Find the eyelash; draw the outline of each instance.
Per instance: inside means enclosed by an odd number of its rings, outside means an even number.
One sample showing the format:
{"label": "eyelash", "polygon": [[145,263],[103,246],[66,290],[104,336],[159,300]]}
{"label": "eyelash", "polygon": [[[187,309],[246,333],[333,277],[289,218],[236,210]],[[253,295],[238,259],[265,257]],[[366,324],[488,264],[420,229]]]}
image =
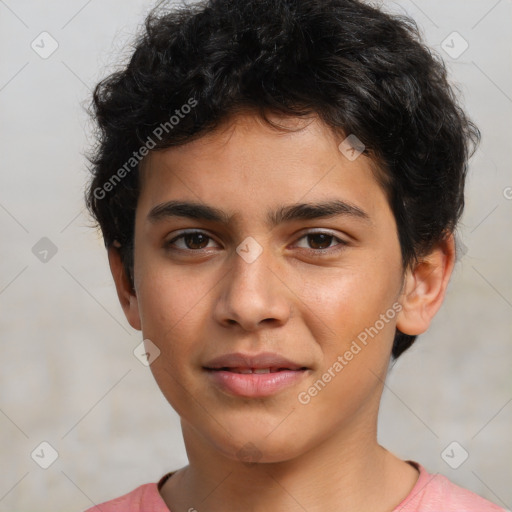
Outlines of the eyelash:
{"label": "eyelash", "polygon": [[[335,246],[322,249],[315,249],[309,248],[304,250],[311,251],[314,256],[321,256],[327,253],[332,253],[343,249],[348,243],[328,232],[321,231],[307,232],[297,240],[301,240],[309,236],[320,235],[324,235],[338,242]],[[167,250],[173,250],[199,253],[206,249],[184,249],[171,247],[175,242],[189,235],[198,234],[204,235],[209,240],[213,240],[213,238],[203,231],[197,230],[183,232],[178,236],[164,243],[164,248]]]}

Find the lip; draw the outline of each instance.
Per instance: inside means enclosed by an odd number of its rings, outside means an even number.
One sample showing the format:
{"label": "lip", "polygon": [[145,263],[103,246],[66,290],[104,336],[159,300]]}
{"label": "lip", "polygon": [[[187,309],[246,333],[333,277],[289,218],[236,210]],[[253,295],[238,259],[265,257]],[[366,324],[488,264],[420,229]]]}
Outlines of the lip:
{"label": "lip", "polygon": [[221,389],[229,394],[251,398],[260,398],[276,394],[286,388],[296,384],[301,380],[308,371],[307,369],[291,370],[285,370],[261,374],[253,373],[246,374],[236,373],[232,371],[207,369],[208,375],[212,382]]}
{"label": "lip", "polygon": [[306,366],[294,362],[276,353],[268,352],[263,352],[255,355],[239,353],[231,353],[220,356],[211,360],[203,366],[207,369],[219,370],[226,368],[236,368],[245,369],[254,368],[258,369],[267,368],[273,368],[293,370],[298,370]]}
{"label": "lip", "polygon": [[[275,353],[267,352],[253,355],[238,353],[227,354],[216,358],[208,362],[204,367],[213,384],[229,394],[252,398],[261,398],[275,394],[291,386],[295,385],[302,380],[309,369],[303,365],[291,361]],[[236,371],[254,369],[267,369],[271,371],[267,373],[238,373]]]}

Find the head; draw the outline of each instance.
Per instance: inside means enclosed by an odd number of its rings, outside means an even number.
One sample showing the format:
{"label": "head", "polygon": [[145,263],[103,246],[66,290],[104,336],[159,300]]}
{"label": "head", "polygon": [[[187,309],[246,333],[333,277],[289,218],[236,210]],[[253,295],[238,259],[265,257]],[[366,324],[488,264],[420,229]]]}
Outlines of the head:
{"label": "head", "polygon": [[[468,159],[480,135],[458,104],[441,59],[424,46],[412,19],[391,15],[356,0],[247,0],[225,1],[211,0],[165,11],[163,7],[150,13],[127,66],[99,83],[94,92],[92,113],[98,124],[98,143],[91,158],[92,176],[86,195],[87,206],[101,228],[121,303],[130,324],[158,346],[161,354],[151,368],[164,394],[186,422],[195,425],[201,412],[180,396],[185,392],[224,406],[217,423],[233,425],[232,432],[221,432],[211,418],[210,440],[222,448],[233,435],[241,445],[249,407],[262,431],[278,422],[287,393],[272,396],[273,409],[263,400],[246,400],[248,409],[239,410],[239,400],[205,385],[204,364],[220,353],[277,351],[308,367],[305,390],[327,372],[346,383],[322,388],[322,399],[315,400],[317,429],[329,435],[321,419],[332,403],[349,393],[338,427],[365,410],[375,410],[389,357],[398,358],[426,328],[441,305],[454,262],[454,232],[464,206],[464,186]],[[333,367],[339,354],[353,353],[340,371]],[[286,445],[276,436],[276,449]],[[281,208],[299,203],[310,207]]]}

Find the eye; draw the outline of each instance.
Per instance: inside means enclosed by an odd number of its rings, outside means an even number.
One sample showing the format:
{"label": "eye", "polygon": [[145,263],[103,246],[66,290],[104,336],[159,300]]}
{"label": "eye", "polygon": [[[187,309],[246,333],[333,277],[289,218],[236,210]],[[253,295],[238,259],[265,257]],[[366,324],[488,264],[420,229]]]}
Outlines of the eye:
{"label": "eye", "polygon": [[[200,251],[206,248],[209,240],[214,240],[205,233],[201,231],[190,231],[188,232],[184,232],[171,240],[164,243],[164,247],[172,249],[175,248],[182,250]],[[176,243],[179,239],[181,242],[181,247]]]}
{"label": "eye", "polygon": [[[348,244],[344,241],[336,237],[332,234],[328,232],[310,232],[298,239],[301,240],[305,239],[308,247],[302,247],[313,251],[321,254],[326,251],[337,250],[341,249]],[[330,245],[334,241],[339,242],[333,246]]]}
{"label": "eye", "polygon": [[[194,230],[194,231],[183,232],[169,241],[164,242],[164,248],[172,250],[176,249],[181,251],[198,252],[207,248],[210,241],[213,241],[212,237],[201,231]],[[297,240],[306,240],[307,246],[300,247],[321,255],[325,253],[342,249],[348,243],[328,232],[310,232],[302,236]],[[333,246],[331,245],[333,241],[339,242]]]}

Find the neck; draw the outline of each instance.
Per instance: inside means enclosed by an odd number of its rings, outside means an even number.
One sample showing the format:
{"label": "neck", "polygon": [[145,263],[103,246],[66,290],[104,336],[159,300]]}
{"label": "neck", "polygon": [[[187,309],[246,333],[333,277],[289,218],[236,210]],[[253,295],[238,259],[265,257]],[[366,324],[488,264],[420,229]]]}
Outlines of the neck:
{"label": "neck", "polygon": [[178,512],[192,510],[214,512],[227,512],[245,510],[256,512],[274,510],[285,512],[303,509],[312,512],[334,510],[338,512],[373,511],[388,512],[398,505],[408,494],[416,482],[418,475],[416,469],[393,455],[377,443],[375,427],[347,432],[343,431],[295,457],[285,461],[247,464],[223,455],[188,425],[182,423],[185,443],[190,464],[180,470],[167,481],[161,492],[163,498],[171,512]]}

